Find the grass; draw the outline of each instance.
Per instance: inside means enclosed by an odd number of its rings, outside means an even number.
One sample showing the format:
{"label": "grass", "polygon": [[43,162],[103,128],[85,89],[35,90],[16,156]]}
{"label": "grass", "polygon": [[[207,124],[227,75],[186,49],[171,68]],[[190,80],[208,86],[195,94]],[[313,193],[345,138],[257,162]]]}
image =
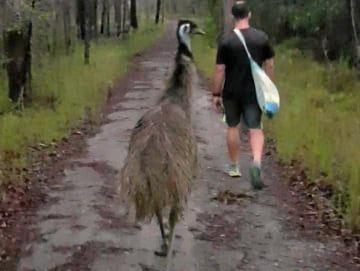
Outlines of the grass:
{"label": "grass", "polygon": [[1,178],[1,168],[10,168],[26,166],[27,147],[32,144],[41,143],[49,143],[67,136],[71,130],[82,122],[90,112],[97,112],[104,103],[108,88],[112,86],[113,80],[118,78],[126,72],[130,65],[130,60],[133,55],[151,45],[162,33],[162,27],[148,26],[135,32],[126,40],[117,40],[99,41],[91,46],[91,64],[87,66],[83,63],[82,44],[77,45],[74,53],[69,56],[61,56],[43,59],[41,67],[37,66],[33,69],[34,104],[20,113],[9,110],[11,106],[7,98],[7,89],[5,76],[0,74],[0,106],[3,113],[0,117],[0,186],[11,181]]}
{"label": "grass", "polygon": [[[266,130],[276,139],[279,156],[285,163],[295,159],[303,162],[309,176],[314,182],[324,179],[335,187],[340,192],[334,200],[336,205],[345,213],[348,225],[355,230],[360,224],[360,123],[360,92],[360,82],[348,68],[336,63],[330,68],[316,62],[292,47],[287,45],[277,46],[276,73],[276,82],[281,93],[282,105],[281,112],[274,121],[265,121]],[[214,68],[216,49],[211,47],[205,39],[196,39],[193,44],[195,57],[199,68],[206,76],[211,76]]]}

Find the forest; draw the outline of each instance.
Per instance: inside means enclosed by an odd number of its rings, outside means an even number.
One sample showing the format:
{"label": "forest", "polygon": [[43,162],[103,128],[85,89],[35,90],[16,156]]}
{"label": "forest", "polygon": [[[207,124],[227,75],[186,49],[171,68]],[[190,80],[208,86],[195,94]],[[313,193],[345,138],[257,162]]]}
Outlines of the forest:
{"label": "forest", "polygon": [[[101,193],[108,197],[106,203],[115,198],[109,184],[115,170],[107,164],[114,156],[111,149],[128,141],[128,132],[139,124],[130,122],[129,112],[136,116],[153,103],[145,104],[147,93],[132,94],[138,105],[127,108],[121,104],[130,101],[126,91],[141,89],[143,83],[149,89],[161,89],[168,81],[179,36],[174,34],[178,19],[189,19],[205,32],[205,36],[193,36],[191,50],[197,71],[194,92],[195,105],[203,97],[202,110],[210,108],[205,102],[211,99],[198,89],[211,90],[218,44],[233,28],[232,6],[236,0],[0,0],[0,270],[18,270],[13,265],[19,258],[20,248],[29,237],[17,237],[24,240],[14,242],[16,220],[28,212],[25,202],[31,202],[29,209],[45,205],[46,200],[33,207],[32,197],[40,185],[42,193],[48,193],[53,179],[68,178],[65,160],[71,167],[86,166],[102,176],[106,184],[92,197],[98,201]],[[275,49],[275,82],[281,95],[281,110],[274,120],[264,120],[267,147],[265,157],[270,173],[266,176],[277,176],[274,190],[278,189],[277,182],[287,187],[284,193],[296,203],[303,202],[307,204],[293,207],[300,213],[300,223],[292,222],[291,226],[307,230],[316,224],[315,235],[325,236],[326,241],[332,240],[329,236],[341,236],[345,245],[344,254],[359,266],[360,198],[360,0],[247,0],[251,13],[251,26],[265,31]],[[218,180],[223,179],[215,165],[223,155],[214,146],[226,144],[219,140],[217,133],[206,140],[196,134],[203,174],[211,185],[196,191],[200,199],[191,200],[190,215],[185,214],[185,220],[193,217],[194,209],[203,211],[195,220],[204,224],[207,232],[199,232],[198,228],[187,227],[195,239],[221,246],[235,240],[235,228],[243,222],[228,219],[229,209],[243,208],[244,201],[249,206],[260,199],[241,187],[240,191],[231,191]],[[86,150],[97,144],[96,140],[111,141],[109,153],[102,158],[102,150],[95,148],[101,154],[87,164],[81,160],[73,163],[73,156],[84,155],[82,150],[67,156],[60,146],[89,145]],[[122,234],[131,236],[133,228],[142,232],[132,243],[140,243],[152,230],[138,226],[131,228],[118,217],[99,204],[92,209],[102,209],[102,216],[115,216],[97,223],[108,230],[117,226],[127,228]],[[90,243],[80,244],[73,256],[83,252],[105,254],[115,250],[121,254],[138,254],[140,258],[147,253],[137,247],[126,248],[102,247],[94,240],[86,240]],[[260,204],[260,212],[244,206],[246,216],[254,213],[269,223],[258,227],[251,217],[244,217],[260,236],[266,235],[261,230],[282,221],[274,210],[276,222],[266,216],[268,206]],[[220,117],[207,112],[208,120],[193,124],[195,130],[218,129],[219,125],[210,123]],[[113,138],[102,138],[106,125],[112,123],[113,119],[124,121],[108,133],[120,137],[113,146]],[[207,254],[212,249],[206,248],[204,254],[190,252],[191,257],[209,258],[209,264],[218,259]],[[53,165],[62,169],[60,175],[44,173]],[[269,251],[287,238],[281,236],[267,247]],[[255,269],[246,265],[243,270],[269,270],[255,262]],[[23,225],[32,224],[34,214],[30,212]],[[188,235],[181,233],[174,239],[187,240]],[[340,265],[339,269],[328,267],[324,270],[351,270]],[[164,270],[149,267],[141,265],[142,270]],[[83,137],[80,141],[70,142],[75,136]],[[86,199],[88,190],[76,200]],[[56,254],[66,247],[52,248]],[[65,263],[60,269],[49,270],[70,270]],[[274,191],[270,189],[264,192],[267,197]],[[116,92],[124,88],[130,88],[120,94]],[[212,209],[216,205],[223,214]],[[204,185],[204,176],[197,185]],[[83,226],[70,228],[82,231]],[[52,213],[50,219],[60,219]],[[208,147],[210,154],[202,152]],[[271,266],[282,263],[276,260]],[[113,98],[117,104],[113,110]],[[202,245],[190,243],[196,248]],[[101,138],[91,139],[94,134]],[[200,119],[198,110],[195,115]]]}
{"label": "forest", "polygon": [[[27,147],[37,142],[49,142],[62,137],[81,120],[101,106],[105,97],[104,92],[118,74],[124,73],[127,69],[128,59],[155,41],[161,32],[161,26],[164,22],[165,12],[182,12],[183,6],[178,7],[176,1],[163,1],[92,0],[88,1],[56,0],[37,0],[33,1],[21,0],[9,0],[0,2],[0,121],[1,132],[0,145],[1,168],[6,176],[0,182],[4,184],[20,175],[19,171],[29,159],[25,157]],[[195,10],[198,5],[188,1],[188,6]]]}

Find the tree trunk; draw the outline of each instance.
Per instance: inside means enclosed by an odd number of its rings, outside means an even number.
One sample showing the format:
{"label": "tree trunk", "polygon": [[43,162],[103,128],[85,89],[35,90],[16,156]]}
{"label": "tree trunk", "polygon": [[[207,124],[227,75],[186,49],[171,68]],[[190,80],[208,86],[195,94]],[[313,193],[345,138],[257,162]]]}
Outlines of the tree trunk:
{"label": "tree trunk", "polygon": [[157,0],[156,10],[155,23],[158,24],[160,19],[161,4],[161,0]]}
{"label": "tree trunk", "polygon": [[161,18],[162,16],[161,21],[163,24],[165,21],[165,1],[167,0],[163,0],[162,9],[161,7],[161,12],[162,15]]}
{"label": "tree trunk", "polygon": [[138,27],[137,12],[137,8],[136,4],[137,4],[136,0],[131,0],[130,3],[131,4],[130,9],[130,24],[132,28],[137,29]]}
{"label": "tree trunk", "polygon": [[64,32],[65,50],[66,54],[69,55],[71,50],[72,43],[71,36],[71,18],[70,7],[68,3],[65,3],[63,7],[63,20]]}
{"label": "tree trunk", "polygon": [[25,67],[26,44],[27,40],[25,33],[23,31],[15,30],[9,30],[4,32],[4,47],[7,60],[8,59],[6,67],[7,71],[9,88],[9,97],[13,102],[17,103],[24,91],[25,87],[26,76],[24,75]]}
{"label": "tree trunk", "polygon": [[118,38],[121,34],[122,28],[122,11],[121,0],[115,0],[114,5],[115,13],[115,17],[114,19],[116,27],[116,34]]}
{"label": "tree trunk", "polygon": [[86,31],[85,26],[86,26],[85,19],[85,1],[83,0],[77,0],[77,18],[78,34],[78,38],[82,40],[85,40],[85,33]]}
{"label": "tree trunk", "polygon": [[106,21],[106,33],[109,38],[111,35],[110,17],[110,12],[111,8],[110,3],[109,1],[107,6]]}
{"label": "tree trunk", "polygon": [[55,57],[57,53],[59,48],[58,39],[59,26],[61,23],[59,11],[57,8],[54,13],[56,13],[53,15],[55,15],[51,22],[53,22],[51,26],[52,28],[52,36],[50,46],[50,52],[53,58],[54,57]]}
{"label": "tree trunk", "polygon": [[90,21],[91,13],[91,3],[89,3],[89,0],[78,0],[77,3],[77,11],[78,17],[79,27],[81,34],[81,36],[84,42],[84,63],[89,65],[90,61],[90,40],[91,20]]}
{"label": "tree trunk", "polygon": [[[357,65],[360,65],[360,44],[357,27],[356,16],[356,9],[355,2],[354,0],[350,0],[350,9],[352,25],[353,30],[353,34],[355,46],[355,61]],[[359,67],[360,69],[360,66]]]}
{"label": "tree trunk", "polygon": [[[29,101],[31,100],[32,93],[31,84],[32,75],[31,71],[32,63],[32,55],[31,46],[33,27],[32,19],[30,18],[28,22],[24,24],[24,26],[19,29],[12,29],[4,30],[4,34],[3,38],[5,55],[8,60],[6,67],[8,78],[8,83],[9,91],[8,96],[14,103],[18,103],[22,108],[24,100]],[[31,8],[34,9],[35,7],[36,0],[31,1]]]}
{"label": "tree trunk", "polygon": [[106,22],[108,11],[109,0],[103,0],[102,12],[101,17],[101,28],[100,33],[103,34],[105,33],[106,23]]}
{"label": "tree trunk", "polygon": [[123,23],[122,30],[123,28],[123,33],[128,33],[129,29],[128,28],[127,22],[128,16],[128,2],[127,0],[123,0]]}
{"label": "tree trunk", "polygon": [[[90,15],[90,11],[89,4],[87,1],[85,4],[85,28],[84,49],[84,62],[86,65],[90,64],[90,29],[91,25],[89,15]],[[83,0],[86,1],[88,0]]]}
{"label": "tree trunk", "polygon": [[[26,102],[31,102],[32,96],[32,83],[31,85],[32,79],[32,47],[33,25],[32,19],[31,18],[29,24],[28,22],[27,31],[27,36],[25,52],[25,56],[24,71],[23,70],[25,80],[24,85],[25,85],[24,89],[23,96]],[[35,7],[35,0],[33,0],[32,5],[32,9],[36,8]]]}
{"label": "tree trunk", "polygon": [[91,36],[96,39],[97,39],[98,35],[98,0],[92,0],[91,20]]}
{"label": "tree trunk", "polygon": [[231,10],[233,2],[230,0],[223,0],[224,18],[223,16],[224,23],[223,28],[224,33],[228,33],[233,27],[232,17],[231,14]]}

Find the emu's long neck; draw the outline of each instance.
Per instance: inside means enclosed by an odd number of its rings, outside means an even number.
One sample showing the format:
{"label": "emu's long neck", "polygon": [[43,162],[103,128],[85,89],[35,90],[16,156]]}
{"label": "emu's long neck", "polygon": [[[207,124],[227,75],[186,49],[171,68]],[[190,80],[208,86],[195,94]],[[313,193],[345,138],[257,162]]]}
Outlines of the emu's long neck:
{"label": "emu's long neck", "polygon": [[190,103],[189,103],[191,92],[191,77],[193,60],[193,56],[191,52],[186,45],[180,43],[178,49],[175,60],[175,68],[164,97],[164,99],[170,99],[170,101],[179,105],[187,112],[190,110]]}

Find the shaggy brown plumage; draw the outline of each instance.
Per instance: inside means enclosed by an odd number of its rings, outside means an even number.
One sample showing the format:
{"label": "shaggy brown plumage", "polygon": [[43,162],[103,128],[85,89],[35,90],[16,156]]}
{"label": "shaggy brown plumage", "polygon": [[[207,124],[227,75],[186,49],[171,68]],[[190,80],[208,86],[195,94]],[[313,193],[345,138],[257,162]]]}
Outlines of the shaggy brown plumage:
{"label": "shaggy brown plumage", "polygon": [[[193,71],[192,55],[189,49],[181,43],[181,39],[179,38],[179,47],[175,62],[175,70],[164,95],[157,106],[145,113],[134,128],[129,145],[128,155],[123,168],[119,175],[121,195],[134,205],[136,210],[136,219],[148,222],[156,215],[164,242],[164,254],[168,253],[162,218],[169,213],[170,238],[172,238],[173,230],[176,223],[181,216],[189,195],[197,166],[197,149],[193,134],[190,117],[191,75]],[[188,21],[180,21],[178,28],[186,22],[195,29],[196,25]]]}

